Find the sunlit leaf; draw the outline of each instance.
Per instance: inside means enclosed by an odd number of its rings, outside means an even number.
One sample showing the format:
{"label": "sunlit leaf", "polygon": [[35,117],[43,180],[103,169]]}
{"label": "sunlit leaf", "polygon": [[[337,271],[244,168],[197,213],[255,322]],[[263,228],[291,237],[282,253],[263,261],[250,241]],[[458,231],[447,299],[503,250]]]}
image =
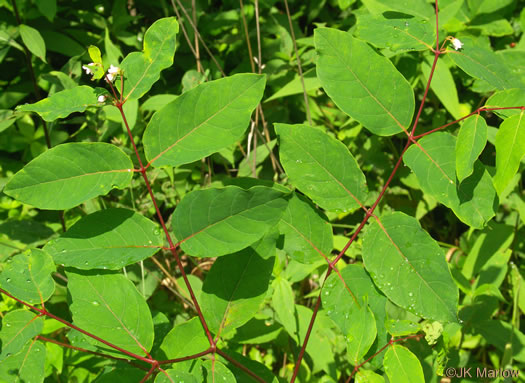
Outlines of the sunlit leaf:
{"label": "sunlit leaf", "polygon": [[417,357],[408,349],[400,345],[392,345],[387,351],[384,360],[384,369],[390,381],[398,383],[424,383],[425,381],[421,365]]}
{"label": "sunlit leaf", "polygon": [[5,314],[2,319],[2,328],[0,331],[0,344],[1,348],[0,359],[0,365],[7,358],[14,354],[18,353],[27,343],[32,338],[40,334],[43,328],[44,320],[28,310],[14,310]]}
{"label": "sunlit leaf", "polygon": [[467,118],[461,127],[457,137],[455,150],[456,152],[456,172],[459,183],[472,174],[474,165],[476,161],[486,145],[488,128],[484,118],[478,114]]}

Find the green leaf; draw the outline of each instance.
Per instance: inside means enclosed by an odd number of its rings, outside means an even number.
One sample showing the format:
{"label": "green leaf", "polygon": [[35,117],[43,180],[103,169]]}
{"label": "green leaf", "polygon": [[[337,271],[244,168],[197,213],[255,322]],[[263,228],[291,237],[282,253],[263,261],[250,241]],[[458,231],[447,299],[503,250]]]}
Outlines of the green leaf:
{"label": "green leaf", "polygon": [[490,175],[484,166],[478,160],[474,164],[474,170],[472,175],[465,179],[458,185],[456,179],[456,163],[455,154],[456,138],[449,133],[437,132],[422,138],[418,142],[421,148],[415,145],[411,146],[404,155],[404,163],[415,173],[421,188],[424,192],[434,197],[441,203],[452,209],[459,219],[469,225],[476,228],[483,228],[486,224],[495,214],[495,208],[497,204],[497,196]]}
{"label": "green leaf", "polygon": [[108,92],[101,88],[93,88],[84,85],[68,89],[55,93],[49,97],[37,102],[38,103],[19,105],[16,109],[17,111],[28,112],[36,112],[46,121],[50,122],[60,118],[64,118],[75,112],[84,112],[88,106],[97,106],[99,96]]}
{"label": "green leaf", "polygon": [[43,328],[44,322],[42,318],[27,310],[22,309],[20,310],[14,310],[5,314],[2,319],[2,328],[0,332],[0,344],[1,348],[0,359],[0,364],[8,357],[21,351],[28,341],[34,337],[40,334]]}
{"label": "green leaf", "polygon": [[456,170],[458,181],[462,181],[473,173],[474,164],[485,147],[487,140],[488,128],[484,118],[477,114],[465,120],[460,129],[457,137],[455,150],[456,154]]}
{"label": "green leaf", "polygon": [[52,148],[31,161],[21,170],[13,176],[4,188],[4,193],[18,200],[42,209],[58,210],[71,208],[100,195],[104,195],[114,188],[122,189],[128,186],[132,177],[133,164],[127,155],[120,149],[113,145],[106,143],[65,143]]}
{"label": "green leaf", "polygon": [[96,46],[92,45],[88,47],[88,52],[91,59],[93,63],[102,65],[102,59],[100,49]]}
{"label": "green leaf", "polygon": [[344,144],[318,129],[303,125],[275,124],[275,128],[280,140],[280,160],[287,174],[295,186],[314,201],[318,205],[327,210],[338,210],[345,211],[349,209],[355,209],[361,206],[367,197],[366,179],[355,159]]}
{"label": "green leaf", "polygon": [[233,374],[225,365],[218,361],[206,360],[202,365],[204,372],[205,383],[214,383],[218,382],[225,383],[235,383],[237,382]]}
{"label": "green leaf", "polygon": [[514,176],[518,171],[521,160],[525,155],[525,111],[521,111],[520,115],[514,115],[504,120],[500,126],[496,136],[496,173],[493,179],[498,195],[501,195]]}
{"label": "green leaf", "polygon": [[370,225],[363,239],[363,258],[364,264],[376,284],[386,296],[396,304],[417,315],[426,318],[453,322],[457,321],[458,290],[452,278],[446,262],[444,252],[428,233],[423,230],[415,218],[406,215],[400,212],[380,216],[381,225],[376,221]]}
{"label": "green leaf", "polygon": [[[70,269],[65,272],[68,279],[68,290],[72,301],[70,308],[75,325],[113,344],[138,355],[143,355],[152,348],[153,340],[153,324],[151,314],[147,304],[132,282],[123,275],[98,270],[97,272]],[[96,341],[92,341],[99,347],[103,349],[105,353],[115,353],[123,356],[119,352]]]}
{"label": "green leaf", "polygon": [[250,320],[259,309],[267,292],[270,278],[275,260],[275,249],[276,235],[269,234],[252,246],[237,253],[228,255],[217,259],[205,279],[201,296],[201,307],[210,329],[217,334],[226,333],[233,329],[241,326]]}
{"label": "green leaf", "polygon": [[360,368],[357,373],[355,377],[355,383],[384,383],[385,381],[383,377],[374,372],[369,370],[365,370],[362,368]]}
{"label": "green leaf", "polygon": [[164,338],[160,347],[165,352],[167,359],[174,359],[192,355],[202,352],[208,349],[210,345],[201,323],[198,317],[194,317],[188,321],[176,324],[170,332]]}
{"label": "green leaf", "polygon": [[[463,117],[463,115],[459,101],[455,82],[447,64],[444,60],[438,60],[434,72],[431,84],[431,88],[440,101],[450,114],[456,119]],[[429,78],[433,59],[429,56],[427,56],[426,61],[421,62],[421,68],[425,79],[425,83],[427,83]]]}
{"label": "green leaf", "polygon": [[[142,52],[133,52],[126,56],[121,64],[125,79],[125,99],[129,99],[133,98],[138,99],[148,92],[154,83],[159,80],[161,71],[172,66],[176,43],[176,38],[179,28],[178,23],[174,17],[169,17],[157,20],[149,27],[144,36],[144,48]],[[116,88],[120,90],[120,78],[116,83]]]}
{"label": "green leaf", "polygon": [[296,314],[295,309],[294,294],[290,282],[281,277],[277,277],[273,283],[272,305],[279,318],[279,321],[290,335],[295,338],[297,334]]}
{"label": "green leaf", "polygon": [[17,298],[29,303],[42,303],[46,301],[51,297],[55,290],[55,284],[51,274],[56,270],[55,265],[51,257],[45,251],[38,249],[31,249],[25,253],[17,255],[8,260],[0,276],[0,286]]}
{"label": "green leaf", "polygon": [[516,75],[512,73],[501,57],[490,50],[478,45],[471,38],[462,38],[463,48],[459,51],[455,51],[451,50],[449,55],[454,62],[464,71],[471,76],[485,81],[499,90],[515,88],[518,87],[525,88],[525,86]]}
{"label": "green leaf", "polygon": [[399,345],[392,345],[386,353],[384,360],[384,369],[390,381],[398,383],[424,383],[425,381],[421,365],[418,359],[411,351],[404,347]]}
{"label": "green leaf", "polygon": [[118,270],[126,266],[148,258],[157,252],[163,243],[163,237],[157,225],[148,219],[130,210],[118,208],[111,208],[96,212],[82,218],[58,238],[47,243],[44,248],[54,259],[55,263],[82,269],[105,269]]}
{"label": "green leaf", "polygon": [[361,39],[371,43],[380,48],[388,48],[393,51],[419,51],[428,50],[435,42],[435,29],[426,19],[413,17],[408,15],[401,15],[395,18],[386,18],[383,16],[376,16],[368,14],[358,15],[356,32],[357,36]]}
{"label": "green leaf", "polygon": [[391,319],[385,320],[385,326],[388,332],[393,336],[404,336],[408,335],[415,334],[421,330],[421,326],[417,323],[407,320]]}
{"label": "green leaf", "polygon": [[209,82],[202,84],[183,94],[154,114],[146,129],[143,139],[146,158],[155,166],[161,166],[168,165],[175,166],[196,161],[233,144],[239,140],[248,127],[251,114],[261,100],[265,86],[266,80],[265,76],[252,74],[238,74],[233,76]]}
{"label": "green leaf", "polygon": [[372,14],[395,11],[421,17],[428,19],[432,17],[434,11],[427,1],[423,0],[402,0],[394,2],[387,0],[363,0],[363,3]]}
{"label": "green leaf", "polygon": [[361,308],[353,312],[352,319],[349,324],[345,338],[347,341],[347,354],[352,364],[357,365],[368,351],[374,342],[377,334],[376,323],[374,316],[372,312],[366,303],[363,299]]}
{"label": "green leaf", "polygon": [[[296,75],[293,80],[286,84],[278,90],[270,97],[265,100],[265,103],[273,100],[285,97],[292,95],[301,94],[304,92],[300,76]],[[315,69],[311,69],[303,74],[304,86],[307,92],[318,89],[321,85],[316,74]]]}
{"label": "green leaf", "polygon": [[104,47],[108,62],[118,67],[119,59],[123,56],[121,51],[118,46],[115,45],[111,40],[109,31],[106,27],[105,32],[104,43]]}
{"label": "green leaf", "polygon": [[45,42],[38,30],[24,24],[21,24],[19,27],[20,34],[24,44],[32,54],[38,57],[43,61],[46,62],[46,57],[45,59],[46,51],[46,47]]}
{"label": "green leaf", "polygon": [[320,259],[322,256],[329,257],[333,248],[332,231],[331,225],[327,222],[323,216],[307,199],[294,192],[279,222],[280,233],[284,235],[284,242],[283,249],[291,258],[303,263],[312,263]]}
{"label": "green leaf", "polygon": [[187,372],[180,371],[173,369],[169,369],[160,372],[155,379],[155,383],[172,383],[176,382],[187,383],[199,383],[196,377]]}
{"label": "green leaf", "polygon": [[247,247],[261,238],[269,229],[277,224],[287,204],[284,193],[268,187],[258,186],[245,190],[235,186],[229,186],[221,189],[215,189],[197,190],[187,194],[181,201],[174,212],[172,220],[173,230],[176,239],[186,253],[196,257],[215,257],[229,254]]}
{"label": "green leaf", "polygon": [[10,383],[31,382],[40,383],[44,381],[45,372],[44,371],[46,359],[46,347],[42,342],[38,341],[34,342],[28,342],[22,350],[18,354],[13,354],[5,359],[0,364],[0,382]]}
{"label": "green leaf", "polygon": [[405,78],[399,73],[390,60],[380,55],[365,43],[352,37],[350,33],[328,28],[317,28],[314,32],[315,47],[318,55],[317,68],[317,74],[323,87],[328,95],[341,110],[359,122],[372,133],[383,136],[389,136],[407,130],[411,122],[414,111],[414,97],[412,88]]}
{"label": "green leaf", "polygon": [[35,2],[36,5],[40,12],[51,22],[53,22],[57,9],[57,0],[40,0]]}
{"label": "green leaf", "polygon": [[[525,92],[521,89],[510,89],[507,90],[496,92],[486,101],[485,106],[488,107],[521,107],[525,106]],[[506,118],[515,115],[519,115],[523,111],[519,108],[511,109],[495,110],[492,112],[503,118]]]}

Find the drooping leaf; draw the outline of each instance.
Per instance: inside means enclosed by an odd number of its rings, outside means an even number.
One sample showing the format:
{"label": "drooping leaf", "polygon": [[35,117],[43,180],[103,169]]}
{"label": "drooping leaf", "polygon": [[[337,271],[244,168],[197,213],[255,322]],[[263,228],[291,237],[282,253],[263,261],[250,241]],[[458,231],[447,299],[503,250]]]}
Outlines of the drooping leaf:
{"label": "drooping leaf", "polygon": [[290,282],[280,276],[274,280],[273,285],[272,305],[279,318],[279,320],[288,333],[293,337],[297,336],[296,311],[295,310],[294,294]]}
{"label": "drooping leaf", "polygon": [[321,130],[304,125],[275,124],[275,128],[280,140],[280,159],[283,166],[292,183],[318,205],[327,210],[343,210],[354,209],[362,206],[367,196],[366,180],[355,159],[343,143],[329,136]]}
{"label": "drooping leaf", "polygon": [[374,134],[388,136],[407,130],[411,122],[414,110],[414,97],[412,88],[405,78],[399,73],[390,60],[380,55],[365,43],[352,37],[350,33],[328,28],[317,28],[314,32],[314,39],[318,55],[317,68],[317,74],[323,87],[329,96],[341,110],[361,123]]}
{"label": "drooping leaf", "polygon": [[287,252],[291,258],[303,263],[312,263],[318,260],[324,256],[329,257],[330,253],[333,248],[332,229],[330,225],[315,208],[312,204],[298,194],[294,193],[288,204],[279,224],[280,233],[284,235],[284,241],[283,250]]}
{"label": "drooping leaf", "polygon": [[17,298],[29,303],[42,303],[48,300],[55,291],[55,284],[51,274],[55,271],[55,265],[50,255],[44,251],[39,249],[31,249],[25,253],[16,255],[7,261],[3,271],[0,275],[0,286]]}
{"label": "drooping leaf", "polygon": [[202,383],[214,383],[218,382],[225,383],[235,383],[237,382],[232,372],[222,363],[218,361],[207,360],[202,364],[204,375],[205,381]]}
{"label": "drooping leaf", "polygon": [[21,351],[22,349],[30,339],[41,333],[44,323],[43,319],[30,311],[21,309],[7,312],[2,319],[2,327],[0,331],[0,345],[1,349],[0,358],[0,365],[8,357]]}
{"label": "drooping leaf", "polygon": [[[125,99],[139,99],[145,94],[160,77],[161,71],[172,66],[176,43],[176,35],[179,29],[178,23],[174,17],[168,17],[157,20],[149,27],[144,36],[144,48],[142,52],[132,52],[125,57],[120,66],[124,74],[124,91]],[[120,90],[120,78],[116,83],[116,88]]]}
{"label": "drooping leaf", "polygon": [[423,230],[416,219],[400,212],[380,216],[381,225],[376,221],[370,225],[363,239],[363,258],[364,264],[376,284],[386,296],[396,304],[417,315],[429,319],[457,322],[458,290],[452,278],[446,262],[444,252],[428,233]]}
{"label": "drooping leaf", "polygon": [[455,150],[456,154],[456,172],[459,183],[472,174],[473,170],[474,164],[485,147],[487,140],[488,128],[484,118],[477,114],[465,120],[461,127],[457,137]]}
{"label": "drooping leaf", "polygon": [[[123,349],[142,356],[151,349],[153,342],[153,324],[151,314],[147,304],[143,297],[137,290],[133,283],[123,275],[99,270],[95,272],[70,269],[65,272],[68,279],[68,291],[71,296],[72,302],[70,306],[74,324]],[[96,345],[103,348],[105,353],[121,354],[112,348],[93,340]]]}
{"label": "drooping leaf", "polygon": [[464,71],[471,76],[485,81],[494,87],[499,90],[515,88],[519,87],[525,89],[525,84],[523,84],[517,76],[512,73],[501,57],[490,50],[478,45],[471,38],[462,38],[463,48],[459,51],[451,51],[449,55],[454,62]]}
{"label": "drooping leaf", "polygon": [[395,18],[386,18],[381,15],[376,16],[368,14],[364,14],[357,17],[357,24],[356,33],[358,37],[380,48],[388,48],[393,51],[419,51],[429,49],[435,42],[435,28],[425,19],[401,14]]}
{"label": "drooping leaf", "polygon": [[473,174],[464,180],[458,185],[456,179],[456,163],[455,154],[456,138],[449,133],[437,132],[422,138],[418,141],[421,148],[415,145],[411,146],[404,155],[404,163],[414,172],[419,182],[421,189],[435,198],[441,203],[452,209],[458,218],[470,226],[477,228],[483,228],[486,224],[495,214],[495,208],[497,204],[497,196],[490,176],[487,170],[480,161],[475,161]]}
{"label": "drooping leaf", "polygon": [[0,363],[0,381],[8,383],[31,382],[40,383],[44,381],[44,371],[46,359],[46,347],[42,342],[38,341],[34,342],[28,342],[21,351],[6,358]]}
{"label": "drooping leaf", "polygon": [[60,118],[64,118],[75,112],[84,112],[88,106],[98,106],[98,98],[100,95],[107,94],[107,91],[101,88],[93,88],[83,85],[68,89],[55,93],[49,97],[37,102],[33,104],[27,104],[19,105],[15,110],[23,112],[36,112],[46,121],[50,122]]}
{"label": "drooping leaf", "polygon": [[363,299],[361,308],[353,312],[352,319],[349,324],[347,332],[345,335],[347,342],[347,355],[352,364],[357,365],[358,363],[368,351],[374,342],[377,334],[376,322],[373,313],[366,303]]}
{"label": "drooping leaf", "polygon": [[196,377],[192,375],[188,372],[180,371],[173,369],[168,369],[159,373],[155,379],[155,383],[172,383],[176,382],[187,383],[199,383]]}
{"label": "drooping leaf", "polygon": [[143,138],[146,157],[150,163],[156,166],[170,165],[175,166],[196,161],[233,144],[239,140],[248,127],[251,114],[261,100],[266,82],[265,76],[253,74],[239,74],[202,84],[184,93],[155,113],[147,127]]}
{"label": "drooping leaf", "polygon": [[390,347],[386,353],[384,360],[384,369],[390,381],[398,383],[424,383],[425,381],[421,365],[417,357],[408,349],[400,345],[395,344]]}
{"label": "drooping leaf", "polygon": [[46,57],[45,59],[46,51],[46,47],[45,42],[38,30],[22,23],[19,27],[20,35],[24,44],[28,49],[31,53],[39,58],[46,63]]}
{"label": "drooping leaf", "polygon": [[112,208],[96,212],[84,217],[73,225],[68,231],[55,240],[48,242],[44,248],[54,259],[55,263],[82,269],[107,269],[116,270],[149,257],[156,253],[163,244],[163,235],[156,224],[141,215],[130,210],[118,208]]}
{"label": "drooping leaf", "polygon": [[[457,88],[453,77],[447,64],[444,60],[438,60],[434,72],[430,86],[432,91],[434,92],[440,101],[450,114],[456,119],[463,117],[463,116],[459,102]],[[422,62],[421,68],[425,79],[426,84],[430,75],[433,59],[431,56],[427,56],[426,60]]]}
{"label": "drooping leaf", "polygon": [[202,326],[202,325],[198,317],[195,317],[187,321],[176,325],[164,338],[160,347],[165,352],[167,359],[174,359],[192,355],[202,352],[208,349],[210,345]]}
{"label": "drooping leaf", "polygon": [[268,187],[258,186],[245,190],[235,186],[230,186],[220,189],[197,190],[187,194],[180,202],[172,217],[173,230],[176,240],[181,243],[181,248],[190,255],[198,257],[214,257],[232,253],[248,246],[260,239],[270,228],[277,224],[287,204],[284,193]]}
{"label": "drooping leaf", "polygon": [[102,65],[102,59],[100,49],[96,46],[92,45],[88,47],[88,52],[91,59],[93,63]]}
{"label": "drooping leaf", "polygon": [[98,143],[68,143],[57,146],[45,152],[27,164],[24,168],[14,175],[4,188],[4,193],[18,200],[42,209],[53,209],[57,210],[72,208],[87,200],[107,193],[113,188],[124,188],[128,186],[132,177],[133,164],[128,156],[120,149],[113,145],[103,142]]}
{"label": "drooping leaf", "polygon": [[496,138],[496,173],[493,179],[498,194],[501,195],[518,170],[521,160],[525,155],[525,111],[521,111],[520,115],[514,115],[504,120],[500,126]]}
{"label": "drooping leaf", "polygon": [[[525,106],[525,92],[521,89],[510,89],[496,92],[490,97],[488,99],[485,104],[486,107],[520,107]],[[523,111],[519,108],[514,109],[510,109],[494,110],[493,112],[502,118],[506,118],[514,115],[518,115]]]}
{"label": "drooping leaf", "polygon": [[235,328],[239,327],[248,322],[259,309],[267,292],[270,278],[274,263],[276,233],[270,233],[255,244],[237,253],[218,258],[213,265],[204,282],[201,297],[201,307],[209,327],[213,332],[224,334]]}

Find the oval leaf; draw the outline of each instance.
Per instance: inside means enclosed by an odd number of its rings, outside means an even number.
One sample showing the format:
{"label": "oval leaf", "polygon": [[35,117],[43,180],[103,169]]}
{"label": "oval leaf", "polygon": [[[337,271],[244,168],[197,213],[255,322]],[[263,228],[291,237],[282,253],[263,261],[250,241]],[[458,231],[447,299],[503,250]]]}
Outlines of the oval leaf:
{"label": "oval leaf", "polygon": [[457,318],[458,290],[452,278],[442,250],[436,242],[421,227],[416,219],[399,212],[381,216],[379,225],[377,221],[370,225],[363,239],[363,258],[364,264],[378,286],[388,298],[396,304],[417,315],[429,319],[456,322]]}
{"label": "oval leaf", "polygon": [[185,383],[199,383],[196,377],[192,375],[188,372],[181,371],[173,369],[169,369],[167,370],[163,370],[159,373],[155,379],[155,383],[172,383],[176,382]]}
{"label": "oval leaf", "polygon": [[521,160],[525,155],[525,111],[521,111],[520,115],[513,115],[502,122],[496,135],[496,173],[494,177],[494,184],[499,195],[501,195],[514,176],[518,171]]}
{"label": "oval leaf", "polygon": [[21,24],[19,27],[20,35],[24,44],[29,50],[32,54],[40,58],[42,61],[46,62],[46,57],[45,59],[46,51],[46,47],[45,42],[38,30],[24,24]]}
{"label": "oval leaf", "polygon": [[201,323],[198,317],[195,317],[185,322],[176,324],[170,332],[164,338],[160,347],[168,359],[174,359],[192,355],[202,352],[208,349],[210,345]]}
{"label": "oval leaf", "polygon": [[405,163],[415,174],[423,191],[433,196],[441,203],[451,208],[459,219],[470,226],[482,229],[495,214],[495,208],[498,202],[497,195],[490,176],[487,170],[479,160],[474,163],[473,174],[458,185],[456,179],[456,163],[455,156],[456,138],[449,133],[437,132],[418,140],[420,147],[413,145],[406,152],[403,158]]}
{"label": "oval leaf", "polygon": [[[121,274],[99,271],[95,272],[70,269],[66,271],[68,282],[68,288],[72,301],[70,308],[75,325],[113,344],[138,355],[143,355],[150,350],[153,344],[153,323],[150,311],[146,302],[131,281]],[[93,341],[98,346],[104,348],[106,353],[121,354],[100,343]]]}
{"label": "oval leaf", "polygon": [[6,358],[0,363],[0,381],[3,382],[15,383],[22,382],[35,382],[39,383],[43,382],[45,374],[44,371],[46,359],[46,347],[42,342],[37,341],[35,342],[28,342],[21,351]]}
{"label": "oval leaf", "polygon": [[306,198],[294,193],[287,206],[281,218],[279,225],[280,233],[284,235],[284,241],[283,250],[293,259],[302,263],[312,263],[320,259],[324,256],[329,258],[333,245],[333,237],[331,225],[325,219]]}
{"label": "oval leaf", "polygon": [[384,360],[384,369],[390,381],[398,383],[424,383],[425,381],[421,364],[415,355],[405,347],[398,345],[392,345],[386,353]]}
{"label": "oval leaf", "polygon": [[8,260],[0,276],[0,286],[17,298],[29,303],[42,303],[48,300],[55,291],[55,284],[51,274],[56,270],[52,257],[44,251],[39,249],[33,249],[25,253],[17,255]]}
{"label": "oval leaf", "polygon": [[226,78],[209,82],[202,84],[191,90],[186,92],[154,114],[145,131],[143,140],[146,158],[155,166],[161,166],[168,165],[175,166],[196,161],[233,144],[238,141],[248,127],[251,114],[261,100],[266,82],[265,76],[252,74],[239,74]]}
{"label": "oval leaf", "polygon": [[[138,99],[151,89],[152,85],[160,78],[161,71],[172,66],[176,43],[176,35],[179,29],[178,23],[174,17],[169,17],[157,20],[149,27],[144,36],[144,47],[143,52],[133,52],[124,58],[121,64],[125,79],[125,99]],[[120,78],[116,83],[116,89],[120,89]]]}
{"label": "oval leaf", "polygon": [[225,383],[236,383],[237,381],[232,373],[225,365],[218,361],[206,360],[202,365],[204,372],[204,383],[214,383],[218,382]]}
{"label": "oval leaf", "polygon": [[101,268],[115,270],[148,258],[157,252],[163,243],[162,235],[157,225],[148,219],[130,210],[113,208],[99,211],[84,217],[73,225],[68,231],[55,240],[49,242],[44,248],[54,259],[55,263],[82,269],[92,269]]}
{"label": "oval leaf", "polygon": [[355,159],[344,144],[318,129],[303,125],[275,124],[275,128],[280,140],[280,159],[283,166],[292,183],[318,205],[327,210],[339,210],[344,211],[362,206],[367,194],[366,180]]}
{"label": "oval leaf", "polygon": [[16,310],[6,313],[2,319],[2,328],[0,332],[0,343],[1,347],[0,360],[0,364],[5,359],[14,354],[18,353],[26,344],[30,339],[40,334],[43,328],[44,322],[43,318],[36,315],[30,311],[23,309],[25,310]]}
{"label": "oval leaf", "polygon": [[465,120],[461,127],[457,137],[455,149],[456,155],[456,169],[457,177],[460,182],[472,174],[475,161],[476,161],[483,150],[487,142],[488,128],[484,118],[477,114]]}
{"label": "oval leaf", "polygon": [[235,254],[227,255],[216,260],[205,279],[201,295],[201,306],[207,322],[211,330],[217,334],[226,334],[231,330],[241,326],[250,320],[256,314],[266,295],[274,263],[276,235],[268,235],[256,244]]}
{"label": "oval leaf", "polygon": [[507,109],[495,110],[492,112],[503,118],[506,118],[511,116],[520,114],[522,111],[520,107],[525,105],[525,92],[521,89],[511,89],[507,90],[496,92],[486,101],[485,106],[487,107],[519,107],[514,109]]}
{"label": "oval leaf", "polygon": [[192,256],[201,257],[214,257],[232,253],[248,246],[260,239],[270,228],[277,224],[287,204],[284,193],[268,187],[258,186],[245,190],[235,186],[229,186],[222,189],[213,189],[199,190],[189,193],[182,199],[173,215],[173,231],[183,250]]}
{"label": "oval leaf", "polygon": [[19,105],[16,109],[17,111],[28,112],[36,112],[46,121],[50,122],[60,118],[64,118],[75,112],[84,112],[88,106],[98,106],[98,97],[108,92],[101,88],[93,88],[84,85],[68,89],[55,93],[49,97],[37,102],[38,103]]}
{"label": "oval leaf", "polygon": [[113,145],[106,143],[66,143],[48,150],[30,162],[21,170],[13,176],[4,189],[4,193],[18,200],[42,209],[51,209],[58,210],[72,208],[87,200],[107,193],[113,188],[126,188],[131,181],[133,165],[129,157],[120,149]]}
{"label": "oval leaf", "polygon": [[414,111],[414,96],[412,88],[405,78],[400,74],[390,60],[380,55],[365,43],[352,37],[350,33],[328,28],[317,28],[314,32],[316,50],[319,56],[317,63],[317,74],[323,87],[328,95],[342,111],[358,121],[366,128],[376,135],[387,136],[407,130],[411,122]]}

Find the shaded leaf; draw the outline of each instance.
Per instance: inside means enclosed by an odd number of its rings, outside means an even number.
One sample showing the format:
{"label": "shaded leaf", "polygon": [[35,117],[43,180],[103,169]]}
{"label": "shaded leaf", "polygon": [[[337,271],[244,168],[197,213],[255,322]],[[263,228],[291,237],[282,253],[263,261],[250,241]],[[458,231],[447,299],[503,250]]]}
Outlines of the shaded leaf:
{"label": "shaded leaf", "polygon": [[278,316],[280,322],[286,330],[292,337],[296,337],[297,331],[296,317],[294,295],[290,282],[280,276],[274,280],[273,285],[272,305]]}
{"label": "shaded leaf", "polygon": [[24,44],[28,49],[31,53],[39,58],[46,63],[46,57],[45,59],[46,51],[46,47],[45,42],[38,30],[22,23],[19,27],[20,35]]}
{"label": "shaded leaf", "polygon": [[521,160],[525,155],[525,111],[521,111],[520,115],[514,115],[504,120],[500,126],[496,135],[496,173],[493,179],[498,194],[501,195],[514,176],[518,171]]}
{"label": "shaded leaf", "polygon": [[232,253],[248,246],[260,239],[268,229],[277,224],[287,204],[284,193],[268,187],[258,186],[245,190],[235,186],[230,186],[220,189],[197,190],[187,194],[178,205],[172,219],[173,231],[177,240],[181,243],[181,248],[190,255],[198,257],[214,257]]}
{"label": "shaded leaf", "polygon": [[[157,20],[149,27],[144,36],[144,47],[142,52],[133,52],[127,55],[122,62],[120,67],[123,71],[125,79],[125,85],[124,90],[125,99],[129,99],[133,98],[138,99],[144,95],[160,77],[161,71],[172,66],[176,43],[176,35],[179,29],[178,23],[174,17],[170,17]],[[120,78],[116,83],[116,88],[120,90]]]}
{"label": "shaded leaf", "polygon": [[204,282],[201,297],[201,307],[210,329],[217,334],[227,333],[231,330],[241,326],[250,320],[259,309],[267,292],[270,278],[275,260],[275,250],[276,234],[268,234],[257,243],[237,253],[218,258],[213,265]]}
{"label": "shaded leaf", "polygon": [[251,114],[261,100],[265,86],[266,80],[265,76],[252,74],[238,74],[236,75],[202,84],[186,92],[154,114],[146,129],[143,139],[146,158],[155,166],[161,166],[168,165],[175,166],[196,161],[233,144],[239,140],[248,127]]}
{"label": "shaded leaf", "polygon": [[[77,326],[96,335],[101,338],[135,354],[143,355],[152,348],[153,340],[153,324],[151,314],[147,304],[134,285],[124,275],[100,271],[95,272],[70,269],[66,273],[68,280],[68,288],[72,301],[70,308],[73,318],[73,323]],[[123,356],[115,350],[98,342],[89,340],[93,342],[106,353],[116,353]]]}
{"label": "shaded leaf", "polygon": [[[525,92],[521,89],[510,89],[496,92],[490,97],[488,99],[485,104],[486,107],[516,107],[525,106]],[[519,115],[523,111],[519,108],[515,109],[511,109],[495,110],[492,112],[503,118],[506,118],[515,115]]]}
{"label": "shaded leaf", "polygon": [[64,118],[75,112],[84,112],[87,107],[99,105],[98,98],[100,95],[107,94],[107,91],[101,88],[93,88],[83,85],[70,89],[63,90],[33,104],[27,104],[19,105],[15,110],[23,112],[36,112],[46,121],[50,122],[60,118]]}
{"label": "shaded leaf", "polygon": [[[300,76],[296,75],[293,80],[286,84],[276,91],[273,95],[268,98],[264,100],[265,103],[273,100],[293,95],[299,94],[303,94],[303,88]],[[304,84],[307,92],[317,89],[321,87],[321,85],[317,76],[315,69],[311,69],[303,74]]]}
{"label": "shaded leaf", "polygon": [[[444,60],[438,60],[433,75],[431,85],[430,84],[432,90],[449,113],[456,119],[463,117],[463,114],[459,103],[458,94],[455,82],[447,64]],[[429,55],[421,64],[421,68],[425,79],[425,83],[427,83],[429,78],[433,59]]]}
{"label": "shaded leaf", "polygon": [[314,32],[315,47],[318,55],[317,68],[317,74],[323,87],[328,95],[342,111],[358,121],[366,128],[375,134],[383,136],[393,135],[407,129],[411,122],[414,110],[414,97],[412,88],[405,78],[399,73],[390,60],[380,55],[365,43],[352,37],[350,33],[328,28],[317,28]]}
{"label": "shaded leaf", "polygon": [[45,152],[30,162],[21,170],[13,176],[4,188],[4,193],[18,200],[42,209],[53,209],[58,210],[71,208],[87,200],[107,193],[114,188],[122,189],[128,186],[132,177],[133,164],[127,155],[120,149],[113,145],[105,143],[65,143],[57,146]]}
{"label": "shaded leaf", "polygon": [[183,323],[176,324],[170,332],[164,338],[160,347],[165,352],[167,359],[174,359],[192,355],[202,352],[208,349],[210,345],[201,323],[198,317],[195,317]]}
{"label": "shaded leaf", "polygon": [[397,383],[424,383],[425,381],[421,365],[418,359],[411,351],[404,347],[399,345],[392,345],[387,351],[384,360],[384,369],[390,381],[394,381]]}
{"label": "shaded leaf", "polygon": [[352,320],[351,320],[345,335],[347,342],[347,355],[351,362],[356,366],[368,351],[374,342],[377,334],[376,323],[374,316],[372,312],[366,303],[363,299],[361,308],[356,311],[353,311]]}
{"label": "shaded leaf", "polygon": [[456,172],[459,183],[472,174],[473,170],[474,164],[485,147],[487,142],[488,128],[484,118],[477,114],[465,120],[460,129],[457,137],[455,150],[456,154]]}
{"label": "shaded leaf", "polygon": [[130,210],[118,208],[112,208],[96,212],[84,217],[77,222],[58,238],[47,243],[44,248],[54,259],[55,263],[82,269],[92,269],[101,268],[115,270],[148,258],[157,252],[163,243],[163,236],[156,224],[141,215]]}
{"label": "shaded leaf", "polygon": [[381,225],[376,221],[369,226],[363,240],[363,258],[364,264],[377,285],[386,296],[396,304],[417,315],[430,319],[457,322],[458,290],[450,274],[443,250],[439,246],[421,227],[417,220],[400,212],[380,216]]}
{"label": "shaded leaf", "polygon": [[55,265],[50,255],[44,251],[39,249],[31,249],[25,253],[16,255],[7,261],[5,266],[0,276],[0,286],[14,296],[28,303],[42,303],[46,301],[51,297],[55,290],[55,284],[51,274],[56,270]]}
{"label": "shaded leaf", "polygon": [[325,219],[306,198],[294,193],[287,206],[281,218],[279,225],[280,233],[284,235],[284,242],[283,249],[291,258],[303,263],[312,263],[320,259],[322,256],[329,257],[333,246],[331,225]]}
{"label": "shaded leaf", "polygon": [[367,197],[366,179],[355,159],[343,143],[329,136],[321,130],[304,125],[275,124],[275,129],[280,141],[280,160],[287,174],[295,186],[314,201],[318,205],[327,210],[345,210],[359,208]]}
{"label": "shaded leaf", "polygon": [[5,314],[2,319],[2,328],[0,332],[0,344],[1,348],[0,359],[0,363],[10,356],[19,352],[26,344],[30,339],[40,334],[43,328],[44,323],[44,319],[27,310],[22,309],[11,311]]}
{"label": "shaded leaf", "polygon": [[414,145],[409,148],[405,154],[404,161],[415,174],[423,191],[433,196],[441,203],[452,209],[459,219],[469,225],[476,228],[483,228],[486,224],[495,214],[495,209],[498,203],[496,192],[492,184],[492,180],[486,168],[478,160],[474,164],[473,174],[458,185],[456,179],[456,163],[455,154],[456,138],[448,133],[442,132],[437,132],[422,138],[418,141],[421,147]]}
{"label": "shaded leaf", "polygon": [[501,57],[490,50],[475,44],[474,40],[467,38],[461,38],[464,45],[460,51],[450,51],[449,57],[464,71],[471,76],[485,81],[497,89],[509,89],[518,87],[525,88],[525,84],[521,83],[520,79],[512,73]]}

